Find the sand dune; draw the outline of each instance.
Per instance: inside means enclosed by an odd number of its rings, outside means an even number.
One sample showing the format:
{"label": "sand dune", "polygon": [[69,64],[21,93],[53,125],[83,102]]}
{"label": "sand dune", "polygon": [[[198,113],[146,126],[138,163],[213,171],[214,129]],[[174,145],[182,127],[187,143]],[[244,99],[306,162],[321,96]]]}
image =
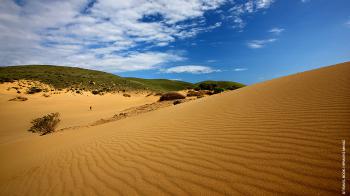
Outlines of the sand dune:
{"label": "sand dune", "polygon": [[[159,97],[153,96],[146,96],[146,94],[139,93],[137,94],[133,93],[131,97],[124,97],[122,93],[117,94],[93,95],[90,93],[79,94],[73,93],[67,93],[53,94],[46,98],[42,96],[45,93],[41,93],[30,95],[19,94],[29,99],[23,102],[9,101],[8,100],[17,96],[16,90],[12,89],[7,91],[8,87],[17,86],[14,84],[9,83],[4,85],[0,85],[0,122],[2,126],[0,129],[0,144],[6,142],[10,142],[15,139],[24,139],[35,136],[29,132],[23,131],[29,129],[31,120],[53,112],[58,112],[61,114],[62,120],[57,129],[85,125],[103,118],[108,118],[121,111],[129,108],[151,103],[159,99]],[[93,110],[88,109],[91,105]]]}
{"label": "sand dune", "polygon": [[[277,79],[257,84],[234,91],[208,97],[94,127],[75,130],[0,144],[0,195],[337,195],[341,193],[341,151],[343,138],[347,141],[347,150],[350,139],[350,62]],[[345,157],[350,160],[349,152]],[[348,168],[346,176],[350,175]]]}

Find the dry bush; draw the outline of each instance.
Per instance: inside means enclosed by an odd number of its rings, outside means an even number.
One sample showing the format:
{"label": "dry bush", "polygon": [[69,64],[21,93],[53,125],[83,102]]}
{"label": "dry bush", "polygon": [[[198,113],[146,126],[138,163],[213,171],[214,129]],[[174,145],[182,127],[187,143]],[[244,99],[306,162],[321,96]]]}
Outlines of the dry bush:
{"label": "dry bush", "polygon": [[28,99],[28,98],[20,96],[16,96],[15,98],[9,99],[9,101],[27,101]]}
{"label": "dry bush", "polygon": [[188,91],[187,96],[188,97],[195,97],[203,95],[203,93],[199,91]]}
{"label": "dry bush", "polygon": [[185,96],[177,92],[169,92],[164,94],[160,97],[159,101],[173,100],[180,99],[185,99]]}
{"label": "dry bush", "polygon": [[208,90],[200,90],[199,92],[203,95],[212,95],[213,94],[212,91]]}
{"label": "dry bush", "polygon": [[126,97],[131,97],[131,95],[129,94],[124,93],[123,96]]}
{"label": "dry bush", "polygon": [[180,100],[175,100],[173,103],[173,105],[176,105],[182,103],[182,101]]}
{"label": "dry bush", "polygon": [[47,98],[51,96],[48,94],[43,94],[43,96]]}
{"label": "dry bush", "polygon": [[197,99],[202,98],[204,97],[204,95],[201,95],[196,97],[199,98]]}
{"label": "dry bush", "polygon": [[93,95],[97,95],[100,94],[100,91],[96,90],[92,90],[91,92]]}
{"label": "dry bush", "polygon": [[28,131],[35,133],[40,133],[38,134],[44,135],[49,133],[54,132],[59,122],[60,122],[59,113],[55,112],[57,113],[54,113],[48,114],[42,117],[35,119],[31,121],[32,126]]}

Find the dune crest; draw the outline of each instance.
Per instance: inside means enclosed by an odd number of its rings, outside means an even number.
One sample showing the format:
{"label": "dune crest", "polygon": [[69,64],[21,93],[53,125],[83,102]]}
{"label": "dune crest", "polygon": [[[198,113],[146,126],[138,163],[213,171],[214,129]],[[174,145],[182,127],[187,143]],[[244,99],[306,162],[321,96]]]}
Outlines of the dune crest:
{"label": "dune crest", "polygon": [[[241,89],[208,97],[101,125],[43,137],[34,137],[29,140],[0,144],[0,195],[289,195],[337,195],[341,193],[341,156],[342,140],[346,140],[348,150],[350,141],[350,62],[280,78],[246,87]],[[345,157],[350,160],[349,152]],[[348,168],[346,176],[350,175]]]}

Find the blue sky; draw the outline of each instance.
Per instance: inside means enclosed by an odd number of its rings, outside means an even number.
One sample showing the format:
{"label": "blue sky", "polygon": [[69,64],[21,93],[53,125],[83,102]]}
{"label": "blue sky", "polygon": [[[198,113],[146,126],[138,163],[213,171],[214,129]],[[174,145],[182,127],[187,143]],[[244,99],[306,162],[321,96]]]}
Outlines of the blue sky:
{"label": "blue sky", "polygon": [[350,0],[232,0],[179,0],[175,1],[159,0],[150,1],[142,0],[72,0],[68,1],[42,0],[4,0],[0,5],[0,66],[23,64],[49,64],[74,66],[105,71],[124,76],[148,78],[161,78],[176,79],[193,82],[204,80],[230,80],[250,84],[294,73],[350,60]]}

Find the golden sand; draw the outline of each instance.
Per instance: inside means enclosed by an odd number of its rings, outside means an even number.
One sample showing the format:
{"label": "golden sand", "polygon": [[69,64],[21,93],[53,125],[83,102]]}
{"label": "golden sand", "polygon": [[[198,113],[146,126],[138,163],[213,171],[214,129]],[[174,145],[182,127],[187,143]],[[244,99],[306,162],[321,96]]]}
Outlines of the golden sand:
{"label": "golden sand", "polygon": [[[96,109],[102,107],[100,115],[121,110],[124,105],[119,103],[122,99],[115,102],[115,108],[107,110],[109,102],[101,103],[106,99],[116,99],[108,96],[79,98],[61,95],[56,98],[52,97],[52,102],[43,105],[45,98],[30,99],[25,102],[10,102],[1,94],[0,111],[1,126],[0,139],[0,195],[167,195],[337,195],[341,194],[342,140],[347,140],[346,146],[349,150],[350,135],[350,63],[344,63],[268,81],[232,91],[165,108],[93,127],[69,130],[40,137],[25,131],[28,124],[28,119],[43,113],[53,110],[62,112],[62,118],[67,118],[67,123],[79,123],[89,119],[85,116],[87,103],[96,104]],[[133,105],[146,101],[144,96],[138,100],[132,100]],[[69,113],[81,108],[81,113],[77,116]],[[350,153],[346,153],[346,159],[350,160]],[[45,112],[41,107],[50,107]],[[58,102],[62,105],[52,105]],[[348,168],[346,176],[350,175]]]}

